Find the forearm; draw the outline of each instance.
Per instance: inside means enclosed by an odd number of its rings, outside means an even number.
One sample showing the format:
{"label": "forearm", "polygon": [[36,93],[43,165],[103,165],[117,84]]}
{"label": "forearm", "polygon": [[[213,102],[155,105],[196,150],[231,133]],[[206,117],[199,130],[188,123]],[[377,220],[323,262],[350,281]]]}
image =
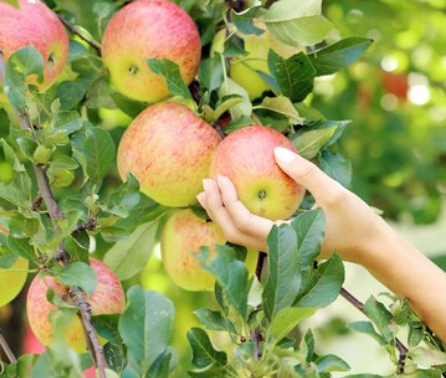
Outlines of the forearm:
{"label": "forearm", "polygon": [[363,258],[362,265],[366,268],[380,281],[399,297],[408,299],[412,309],[442,341],[446,343],[446,274],[413,246],[389,228],[371,247],[367,258]]}

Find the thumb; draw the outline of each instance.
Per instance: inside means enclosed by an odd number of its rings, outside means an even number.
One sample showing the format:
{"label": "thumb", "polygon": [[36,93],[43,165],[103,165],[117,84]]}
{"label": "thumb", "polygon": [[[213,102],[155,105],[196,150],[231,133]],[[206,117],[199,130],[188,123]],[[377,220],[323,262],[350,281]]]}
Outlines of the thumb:
{"label": "thumb", "polygon": [[280,168],[298,183],[303,186],[311,192],[317,202],[323,202],[324,198],[335,190],[339,190],[341,186],[339,183],[332,179],[310,161],[287,149],[282,147],[276,147],[274,153],[276,161]]}

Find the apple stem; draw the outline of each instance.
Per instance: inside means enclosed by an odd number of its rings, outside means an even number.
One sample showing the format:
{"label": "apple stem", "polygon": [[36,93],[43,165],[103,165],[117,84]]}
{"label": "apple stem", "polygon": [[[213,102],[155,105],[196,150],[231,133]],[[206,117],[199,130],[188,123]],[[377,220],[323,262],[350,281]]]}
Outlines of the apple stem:
{"label": "apple stem", "polygon": [[8,344],[3,334],[3,331],[1,327],[0,328],[0,346],[1,348],[4,352],[6,356],[9,360],[12,363],[16,361],[18,361],[17,360],[11,349]]}
{"label": "apple stem", "polygon": [[58,14],[56,14],[59,19],[66,28],[73,34],[78,36],[78,37],[84,41],[94,49],[99,57],[101,56],[101,46],[97,43],[84,36],[77,28],[77,27],[73,25],[65,19],[62,15]]}
{"label": "apple stem", "polygon": [[[71,299],[79,310],[81,322],[85,331],[85,335],[93,361],[98,369],[100,378],[106,378],[105,367],[105,360],[101,346],[91,320],[91,308],[82,289],[78,287],[70,287],[69,290]],[[45,204],[51,220],[56,230],[58,229],[57,222],[64,219],[64,215],[57,202],[52,192],[47,174],[44,167],[38,164],[33,164],[35,174],[40,196]],[[62,241],[57,248],[54,259],[64,265],[69,264],[70,257]],[[23,130],[31,130],[32,136],[35,129],[31,124],[27,114],[16,112],[20,126]],[[0,81],[4,82],[5,72],[5,62],[2,51],[0,49]],[[1,346],[6,350],[0,338]]]}

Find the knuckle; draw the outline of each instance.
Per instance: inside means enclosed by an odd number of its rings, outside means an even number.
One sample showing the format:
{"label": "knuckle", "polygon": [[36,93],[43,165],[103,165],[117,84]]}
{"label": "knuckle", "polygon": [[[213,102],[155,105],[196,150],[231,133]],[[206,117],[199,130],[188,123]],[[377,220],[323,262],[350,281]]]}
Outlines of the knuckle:
{"label": "knuckle", "polygon": [[345,189],[341,186],[339,185],[334,188],[334,189],[330,191],[330,194],[326,196],[324,203],[324,205],[329,207],[333,207],[341,205],[341,206],[345,205],[345,201],[347,200],[347,193]]}

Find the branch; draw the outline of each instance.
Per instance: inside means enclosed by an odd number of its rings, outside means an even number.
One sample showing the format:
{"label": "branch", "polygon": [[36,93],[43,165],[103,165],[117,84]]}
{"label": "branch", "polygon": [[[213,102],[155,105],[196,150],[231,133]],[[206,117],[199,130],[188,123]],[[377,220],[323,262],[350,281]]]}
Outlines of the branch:
{"label": "branch", "polygon": [[66,28],[73,34],[78,36],[78,37],[84,41],[94,49],[99,57],[101,56],[101,46],[95,42],[86,37],[78,30],[76,26],[73,25],[65,19],[62,15],[58,14],[56,14],[59,19]]}
{"label": "branch", "polygon": [[263,337],[258,328],[256,328],[252,331],[251,338],[252,343],[253,341],[254,347],[254,355],[253,355],[255,359],[260,360],[262,356],[262,353],[260,347],[260,342],[264,341]]}
{"label": "branch", "polygon": [[3,334],[1,327],[0,328],[0,344],[1,350],[2,348],[5,353],[6,357],[9,359],[10,363],[17,361],[17,360],[11,349],[8,344]]}
{"label": "branch", "polygon": [[[94,362],[99,371],[99,378],[106,378],[105,369],[105,360],[101,346],[91,321],[91,308],[82,289],[78,287],[69,287],[70,298],[79,310],[81,321],[83,325],[88,346]],[[45,169],[42,165],[33,164],[40,195],[45,203],[52,222],[57,231],[57,222],[64,219],[64,215],[53,195]],[[55,256],[55,260],[65,265],[69,263],[70,257],[65,248],[63,242],[58,247]],[[27,115],[17,113],[21,129],[35,131]],[[5,71],[5,63],[1,49],[0,51],[0,80],[4,83]]]}

